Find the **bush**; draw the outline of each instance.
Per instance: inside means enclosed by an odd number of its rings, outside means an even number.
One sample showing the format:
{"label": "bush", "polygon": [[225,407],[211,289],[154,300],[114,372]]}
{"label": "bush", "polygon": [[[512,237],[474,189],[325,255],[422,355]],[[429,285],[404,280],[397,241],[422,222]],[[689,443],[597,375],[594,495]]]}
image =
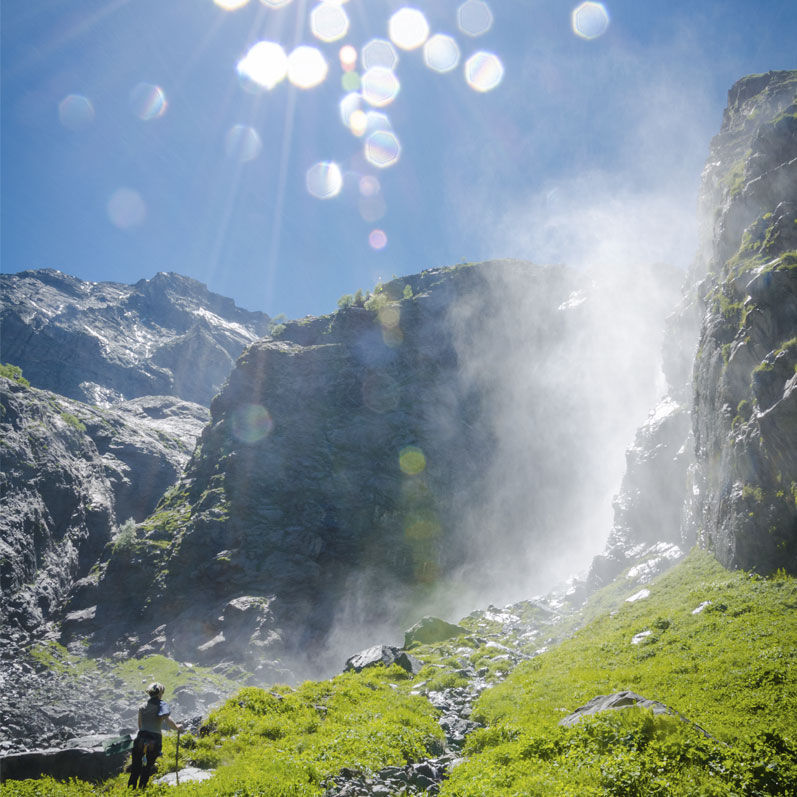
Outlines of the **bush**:
{"label": "bush", "polygon": [[29,387],[30,385],[29,381],[23,377],[21,368],[18,366],[6,363],[7,364],[0,364],[0,377],[4,377],[16,382],[22,386]]}

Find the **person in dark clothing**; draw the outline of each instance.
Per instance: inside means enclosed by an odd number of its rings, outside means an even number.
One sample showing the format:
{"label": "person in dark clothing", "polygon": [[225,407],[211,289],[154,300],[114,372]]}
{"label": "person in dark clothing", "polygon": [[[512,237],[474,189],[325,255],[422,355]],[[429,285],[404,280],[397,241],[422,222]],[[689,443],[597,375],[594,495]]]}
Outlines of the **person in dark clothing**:
{"label": "person in dark clothing", "polygon": [[149,700],[138,710],[138,733],[133,746],[131,770],[128,786],[132,788],[145,787],[154,769],[162,748],[162,724],[181,732],[182,727],[171,719],[169,705],[161,699],[165,690],[162,684],[156,682],[151,684],[147,690]]}

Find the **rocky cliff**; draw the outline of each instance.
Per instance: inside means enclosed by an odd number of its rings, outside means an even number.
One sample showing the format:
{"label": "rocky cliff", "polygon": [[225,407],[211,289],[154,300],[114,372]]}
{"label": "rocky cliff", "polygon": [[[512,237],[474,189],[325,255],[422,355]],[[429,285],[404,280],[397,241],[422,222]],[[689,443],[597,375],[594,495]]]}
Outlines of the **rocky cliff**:
{"label": "rocky cliff", "polygon": [[[330,316],[289,323],[277,335],[249,346],[211,407],[212,417],[182,478],[126,545],[115,547],[95,591],[76,595],[69,607],[75,614],[97,607],[80,630],[102,651],[112,642],[117,653],[159,652],[205,662],[242,659],[266,678],[278,661],[310,655],[325,667],[324,650],[337,633],[369,642],[378,627],[395,629],[402,616],[433,600],[440,602],[514,579],[521,584],[531,570],[579,538],[574,530],[594,506],[595,493],[611,488],[602,477],[587,475],[606,451],[588,451],[584,441],[608,440],[620,409],[604,417],[598,434],[593,425],[603,407],[599,379],[614,376],[612,359],[632,349],[636,356],[623,366],[653,386],[656,368],[649,348],[616,348],[595,331],[595,314],[610,291],[567,269],[507,261],[425,271],[381,286],[362,306],[349,306]],[[634,270],[635,290],[652,327],[660,328],[664,308],[675,299],[674,271],[659,267]],[[625,326],[601,318],[600,329],[624,335]],[[134,607],[130,596],[145,596]]]}
{"label": "rocky cliff", "polygon": [[266,334],[271,325],[267,315],[238,308],[232,300],[213,293],[196,280],[173,273],[158,273],[154,278],[129,285],[107,282],[86,282],[49,268],[0,276],[0,332],[3,361],[19,365],[32,385],[86,402],[103,405],[150,395],[170,395],[207,406],[229,373],[236,358],[247,344]]}
{"label": "rocky cliff", "polygon": [[714,551],[725,565],[768,573],[782,567],[797,573],[797,71],[747,77],[731,89],[721,132],[712,143],[709,164],[704,174],[705,198],[714,208],[711,255],[707,275],[697,290],[705,308],[693,378],[694,397],[693,420],[697,466],[695,485],[697,496],[691,521],[702,543]]}
{"label": "rocky cliff", "polygon": [[166,486],[177,480],[207,417],[207,409],[170,397],[136,399],[105,410],[25,385],[25,380],[0,377],[0,429],[2,433],[2,470],[0,477],[0,586],[3,598],[1,628],[21,640],[21,632],[37,632],[61,610],[64,599],[76,580],[87,575],[122,523],[129,518],[139,522],[152,512]]}
{"label": "rocky cliff", "polygon": [[699,196],[700,243],[696,259],[686,279],[682,301],[669,320],[664,357],[669,392],[638,433],[634,446],[628,451],[626,476],[615,502],[615,520],[606,554],[594,562],[590,579],[597,585],[619,573],[640,546],[663,541],[686,549],[696,541],[713,551],[727,567],[753,569],[766,574],[778,569],[797,570],[797,300],[797,72],[770,72],[743,78],[730,89],[721,130],[712,142]]}

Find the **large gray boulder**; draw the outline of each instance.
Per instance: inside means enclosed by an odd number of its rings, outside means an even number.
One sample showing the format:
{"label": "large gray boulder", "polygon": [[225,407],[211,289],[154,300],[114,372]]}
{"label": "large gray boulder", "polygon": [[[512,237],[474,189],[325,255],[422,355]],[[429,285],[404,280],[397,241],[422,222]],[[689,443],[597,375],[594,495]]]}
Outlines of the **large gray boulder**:
{"label": "large gray boulder", "polygon": [[636,707],[649,709],[655,714],[680,715],[659,701],[651,700],[629,690],[625,690],[607,695],[601,695],[594,698],[561,720],[558,724],[567,728],[577,724],[586,717],[595,715],[606,711],[623,709],[631,707]]}
{"label": "large gray boulder", "polygon": [[36,779],[46,776],[59,780],[66,780],[72,778],[96,782],[115,776],[123,770],[128,757],[127,751],[109,755],[104,752],[102,743],[114,737],[97,736],[77,740],[71,745],[64,748],[53,748],[8,754],[0,757],[0,783],[16,780]]}
{"label": "large gray boulder", "polygon": [[403,650],[395,647],[383,645],[377,645],[357,653],[348,659],[343,672],[359,672],[367,668],[381,665],[386,667],[396,664],[414,676],[423,668],[423,663]]}

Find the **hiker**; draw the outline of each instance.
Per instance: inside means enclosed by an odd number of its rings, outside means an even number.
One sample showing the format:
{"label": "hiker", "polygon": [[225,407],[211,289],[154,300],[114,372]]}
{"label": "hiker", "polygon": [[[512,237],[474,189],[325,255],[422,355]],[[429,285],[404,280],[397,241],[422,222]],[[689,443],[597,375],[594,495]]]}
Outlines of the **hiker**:
{"label": "hiker", "polygon": [[131,770],[128,786],[134,788],[138,786],[144,789],[155,767],[156,761],[162,750],[162,737],[161,732],[163,724],[180,732],[183,728],[171,719],[169,705],[161,699],[165,690],[162,684],[154,682],[146,689],[150,699],[138,711],[138,732],[133,746]]}

